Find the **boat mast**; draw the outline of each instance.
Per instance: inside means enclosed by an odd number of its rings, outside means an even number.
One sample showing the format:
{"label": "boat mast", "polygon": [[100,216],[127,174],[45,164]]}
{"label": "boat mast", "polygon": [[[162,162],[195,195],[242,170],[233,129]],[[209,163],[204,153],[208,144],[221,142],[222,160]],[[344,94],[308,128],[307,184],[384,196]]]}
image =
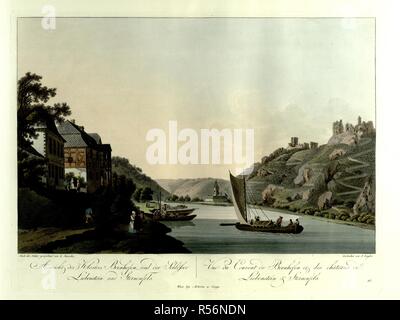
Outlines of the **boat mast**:
{"label": "boat mast", "polygon": [[243,176],[244,193],[244,208],[246,215],[246,222],[248,222],[247,204],[246,203],[247,199],[246,194],[246,187],[245,176]]}
{"label": "boat mast", "polygon": [[161,190],[159,187],[159,209],[161,213]]}

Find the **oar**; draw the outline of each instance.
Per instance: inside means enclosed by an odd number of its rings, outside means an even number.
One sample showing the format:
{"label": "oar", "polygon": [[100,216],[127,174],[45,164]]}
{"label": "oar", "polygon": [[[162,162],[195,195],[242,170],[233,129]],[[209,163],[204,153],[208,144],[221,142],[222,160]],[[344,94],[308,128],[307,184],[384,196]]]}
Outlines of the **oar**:
{"label": "oar", "polygon": [[220,223],[220,226],[234,226],[238,223]]}

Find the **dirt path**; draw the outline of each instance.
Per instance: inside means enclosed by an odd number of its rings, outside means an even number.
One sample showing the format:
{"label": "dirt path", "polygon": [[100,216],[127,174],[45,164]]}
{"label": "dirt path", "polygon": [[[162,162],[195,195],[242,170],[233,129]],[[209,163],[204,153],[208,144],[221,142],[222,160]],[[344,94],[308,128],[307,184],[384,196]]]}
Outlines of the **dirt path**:
{"label": "dirt path", "polygon": [[[357,170],[368,167],[371,165],[367,162],[357,159],[357,157],[373,152],[376,148],[372,148],[365,150],[353,155],[352,157],[348,156],[347,159],[349,161],[355,163],[355,164],[345,169],[345,172],[352,175],[344,178],[335,179],[338,184],[353,190],[339,193],[337,194],[340,196],[352,194],[357,194],[361,192],[363,188],[353,184],[344,181],[349,181],[361,178],[364,178],[370,176],[366,173],[353,173]],[[371,142],[372,138],[363,138],[359,145],[363,146]]]}
{"label": "dirt path", "polygon": [[50,242],[58,240],[64,240],[67,236],[80,234],[94,228],[70,229],[65,230],[58,228],[39,228],[36,230],[18,230],[18,252],[36,252],[35,248],[40,247]]}

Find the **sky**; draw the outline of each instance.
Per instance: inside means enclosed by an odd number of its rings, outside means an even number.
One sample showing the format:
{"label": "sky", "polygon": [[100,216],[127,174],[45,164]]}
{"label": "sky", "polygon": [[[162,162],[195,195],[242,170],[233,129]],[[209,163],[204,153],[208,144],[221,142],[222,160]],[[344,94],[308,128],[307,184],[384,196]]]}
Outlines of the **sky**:
{"label": "sky", "polygon": [[71,119],[84,126],[86,131],[100,133],[103,143],[111,143],[113,155],[125,157],[153,178],[188,178],[209,177],[228,178],[228,170],[234,170],[239,165],[188,164],[150,164],[146,158],[146,151],[152,143],[146,140],[146,135],[150,129],[161,128],[168,135],[168,121],[177,121],[178,129],[191,128],[200,134],[200,129],[254,129],[254,159],[258,161],[279,147],[286,146],[292,136],[298,136],[300,142],[316,141],[324,145],[331,135],[333,121],[341,119],[345,122],[356,123],[358,116],[375,122],[375,87],[374,40],[375,28],[373,19],[292,19],[184,18],[57,18],[55,30],[43,29],[40,18],[18,18],[18,78],[29,72],[42,75],[44,85],[57,88],[57,95],[50,102],[68,102],[72,111]]}

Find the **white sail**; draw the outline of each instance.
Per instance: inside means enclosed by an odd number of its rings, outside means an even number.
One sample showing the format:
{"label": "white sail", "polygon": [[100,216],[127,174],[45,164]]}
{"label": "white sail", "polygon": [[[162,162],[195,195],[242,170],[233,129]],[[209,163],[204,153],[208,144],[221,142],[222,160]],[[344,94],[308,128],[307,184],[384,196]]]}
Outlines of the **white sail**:
{"label": "white sail", "polygon": [[230,173],[230,178],[232,190],[233,197],[233,202],[236,214],[237,214],[238,219],[241,224],[248,224],[247,221],[246,195],[245,183],[244,179],[239,179],[235,177]]}

